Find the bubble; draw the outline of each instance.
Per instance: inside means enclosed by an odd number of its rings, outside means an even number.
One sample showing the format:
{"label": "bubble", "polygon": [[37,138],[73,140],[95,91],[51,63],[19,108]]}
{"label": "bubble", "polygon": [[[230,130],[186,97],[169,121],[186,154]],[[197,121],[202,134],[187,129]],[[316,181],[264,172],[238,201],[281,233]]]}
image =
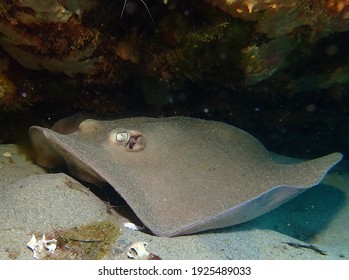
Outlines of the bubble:
{"label": "bubble", "polygon": [[220,53],[220,59],[222,60],[226,60],[227,58],[227,54],[225,53]]}
{"label": "bubble", "polygon": [[336,55],[337,54],[339,49],[338,50],[338,46],[334,45],[332,45],[328,46],[325,50],[326,54],[330,56]]}
{"label": "bubble", "polygon": [[129,14],[132,14],[136,12],[137,8],[136,4],[131,2],[127,2],[127,4],[125,8],[125,12]]}
{"label": "bubble", "polygon": [[308,104],[305,109],[307,112],[315,112],[317,108],[315,104]]}

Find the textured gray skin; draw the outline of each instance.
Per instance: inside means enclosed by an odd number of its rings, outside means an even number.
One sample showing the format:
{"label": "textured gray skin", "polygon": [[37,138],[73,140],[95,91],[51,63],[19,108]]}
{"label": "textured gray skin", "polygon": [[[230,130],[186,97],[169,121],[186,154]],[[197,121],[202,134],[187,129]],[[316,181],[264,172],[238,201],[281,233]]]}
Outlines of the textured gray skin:
{"label": "textured gray skin", "polygon": [[[45,167],[55,167],[66,163],[74,175],[84,180],[98,184],[108,182],[126,201],[141,221],[155,234],[161,236],[172,236],[189,234],[206,230],[234,225],[253,219],[279,206],[309,188],[319,184],[330,168],[340,161],[343,156],[339,153],[333,153],[317,159],[294,164],[278,164],[260,142],[249,134],[237,128],[223,123],[183,117],[159,118],[140,117],[107,121],[85,120],[74,133],[64,135],[49,129],[34,126],[30,128],[30,134],[37,156],[37,163]],[[110,131],[120,132],[126,130],[134,130],[141,133],[145,142],[145,148],[140,151],[127,151],[120,144],[110,141]]]}

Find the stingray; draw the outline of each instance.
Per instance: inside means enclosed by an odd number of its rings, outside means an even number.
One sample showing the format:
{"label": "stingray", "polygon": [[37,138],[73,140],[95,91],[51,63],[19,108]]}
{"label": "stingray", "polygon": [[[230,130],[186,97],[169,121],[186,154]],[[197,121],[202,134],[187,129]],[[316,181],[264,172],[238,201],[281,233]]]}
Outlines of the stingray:
{"label": "stingray", "polygon": [[72,174],[83,180],[99,185],[108,183],[121,195],[137,216],[151,232],[159,236],[173,236],[189,234],[239,224],[255,218],[277,207],[306,190],[320,183],[330,168],[340,161],[343,156],[339,153],[333,153],[316,159],[288,164],[279,163],[256,138],[240,129],[224,123],[185,117],[154,118],[144,117],[137,117],[107,121],[100,121],[91,119],[81,120],[68,119],[58,123],[51,129],[35,126],[31,127],[29,132],[36,154],[36,161],[39,165],[49,168],[66,165]]}

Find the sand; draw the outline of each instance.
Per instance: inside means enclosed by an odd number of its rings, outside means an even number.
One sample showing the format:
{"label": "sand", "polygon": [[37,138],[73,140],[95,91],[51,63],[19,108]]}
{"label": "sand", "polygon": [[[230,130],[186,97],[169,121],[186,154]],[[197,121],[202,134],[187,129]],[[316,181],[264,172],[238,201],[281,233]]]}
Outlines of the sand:
{"label": "sand", "polygon": [[[329,173],[321,184],[273,211],[249,222],[239,225],[192,235],[169,238],[157,237],[145,232],[131,230],[124,227],[125,222],[139,222],[125,218],[124,213],[109,207],[107,203],[90,191],[91,186],[78,182],[65,173],[50,173],[36,165],[19,152],[15,145],[0,145],[0,259],[33,259],[33,253],[26,245],[33,233],[39,238],[44,233],[51,237],[59,237],[62,231],[107,221],[121,231],[111,239],[103,259],[128,259],[127,252],[131,244],[142,241],[148,243],[147,250],[163,259],[349,259],[349,162],[343,161]],[[62,248],[58,248],[52,255],[70,259],[77,259],[89,256],[77,253],[62,254]],[[88,242],[79,240],[82,245]],[[96,239],[89,242],[101,242]]]}

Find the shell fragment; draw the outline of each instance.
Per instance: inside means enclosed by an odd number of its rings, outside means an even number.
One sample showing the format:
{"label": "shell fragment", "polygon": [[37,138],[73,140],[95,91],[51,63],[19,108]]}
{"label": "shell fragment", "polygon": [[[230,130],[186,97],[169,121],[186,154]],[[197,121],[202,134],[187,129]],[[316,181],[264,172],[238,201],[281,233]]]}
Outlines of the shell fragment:
{"label": "shell fragment", "polygon": [[33,252],[33,258],[36,259],[42,259],[55,252],[57,241],[56,239],[47,240],[44,233],[41,240],[37,240],[34,234],[33,234],[30,240],[27,244],[27,248],[28,246]]}
{"label": "shell fragment", "polygon": [[145,260],[149,257],[150,253],[148,252],[146,248],[148,245],[148,243],[144,242],[135,242],[137,243],[133,243],[129,248],[128,253],[127,251],[127,256],[132,259],[138,259]]}
{"label": "shell fragment", "polygon": [[125,222],[124,224],[123,222],[124,227],[130,229],[130,230],[139,231],[144,229],[146,227],[142,226],[142,227],[130,222]]}

